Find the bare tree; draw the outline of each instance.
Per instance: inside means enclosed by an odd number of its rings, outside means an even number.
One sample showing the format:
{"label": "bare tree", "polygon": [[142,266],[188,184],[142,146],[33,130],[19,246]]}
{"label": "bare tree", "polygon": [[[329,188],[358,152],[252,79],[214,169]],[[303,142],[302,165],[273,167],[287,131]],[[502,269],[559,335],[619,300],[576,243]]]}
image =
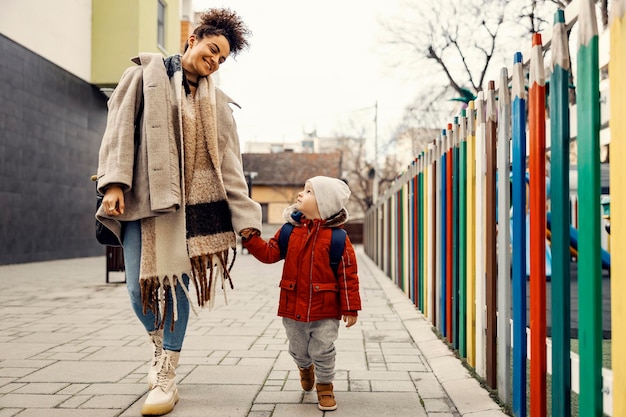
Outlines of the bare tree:
{"label": "bare tree", "polygon": [[[565,8],[573,0],[451,0],[443,2],[439,0],[423,0],[418,2],[407,0],[401,15],[383,18],[381,26],[386,37],[385,43],[391,53],[390,66],[406,72],[423,81],[422,86],[415,93],[415,100],[405,108],[404,116],[396,130],[394,140],[419,132],[420,128],[442,127],[455,114],[484,87],[487,77],[493,76],[500,67],[509,65],[514,51],[520,50],[520,39],[530,39],[530,33],[541,31],[552,24],[554,13],[558,8]],[[608,21],[608,0],[598,0],[598,8],[602,22],[606,25]]]}
{"label": "bare tree", "polygon": [[572,0],[526,0],[521,2],[518,18],[522,25],[526,28],[528,33],[532,33],[539,32],[552,23],[553,15],[554,11],[558,8],[564,9]]}
{"label": "bare tree", "polygon": [[418,2],[408,2],[405,6],[402,16],[396,16],[381,23],[388,37],[387,42],[394,54],[401,57],[404,66],[413,64],[419,75],[425,75],[428,81],[439,77],[439,84],[443,80],[458,97],[466,97],[482,90],[485,78],[494,57],[500,49],[499,34],[506,23],[505,19],[510,2],[501,0],[452,0],[444,2],[437,0],[427,0]]}
{"label": "bare tree", "polygon": [[[366,141],[363,136],[357,137],[346,135],[337,134],[335,139],[338,145],[338,149],[342,154],[342,163],[343,177],[349,184],[352,194],[348,208],[352,218],[362,218],[364,214],[373,204],[374,181],[378,181],[378,186],[381,191],[387,188],[393,181],[398,172],[401,168],[393,156],[387,156],[382,160],[382,164],[375,164],[374,161],[366,159],[366,154],[365,149]],[[376,175],[376,168],[378,168],[378,175]]]}
{"label": "bare tree", "polygon": [[[515,39],[518,43],[520,36],[528,32],[519,21],[519,0],[451,0],[443,2],[439,0],[406,1],[401,16],[388,17],[380,22],[386,37],[385,43],[392,58],[389,62],[396,68],[410,72],[423,83],[415,95],[415,101],[406,107],[402,121],[396,130],[394,140],[413,135],[423,129],[441,127],[482,89],[488,76],[507,62],[506,56],[513,53],[505,48]],[[423,140],[415,137],[424,146]]]}
{"label": "bare tree", "polygon": [[[488,77],[497,77],[497,71],[503,66],[509,66],[514,52],[525,48],[519,41],[525,39],[530,48],[530,34],[541,31],[552,25],[554,13],[558,8],[566,8],[573,0],[424,0],[416,1],[406,0],[401,15],[383,17],[380,23],[385,37],[383,42],[387,47],[389,67],[420,80],[422,85],[415,91],[415,100],[405,107],[403,117],[393,134],[392,143],[408,138],[418,147],[425,147],[429,138],[419,136],[430,128],[442,128],[482,89]],[[605,29],[608,24],[609,9],[608,0],[596,0],[599,19]],[[575,104],[575,90],[571,88],[570,101]],[[573,85],[573,73],[569,78]]]}
{"label": "bare tree", "polygon": [[[573,0],[523,0],[519,15],[520,21],[527,29],[529,33],[539,32],[548,25],[552,24],[552,18],[554,11],[558,8],[565,9]],[[607,29],[609,18],[609,7],[608,0],[596,0],[599,18],[603,28]]]}
{"label": "bare tree", "polygon": [[[450,0],[423,0],[421,1],[405,1],[402,15],[382,18],[381,25],[386,38],[384,42],[389,48],[390,55],[397,58],[390,63],[397,68],[415,70],[415,76],[423,78],[427,89],[444,86],[448,99],[469,100],[478,92],[482,90],[490,70],[508,62],[512,55],[511,50],[519,47],[520,38],[528,37],[530,33],[540,32],[552,24],[555,10],[569,6],[572,0]],[[606,27],[608,23],[608,0],[596,0],[602,24]]]}

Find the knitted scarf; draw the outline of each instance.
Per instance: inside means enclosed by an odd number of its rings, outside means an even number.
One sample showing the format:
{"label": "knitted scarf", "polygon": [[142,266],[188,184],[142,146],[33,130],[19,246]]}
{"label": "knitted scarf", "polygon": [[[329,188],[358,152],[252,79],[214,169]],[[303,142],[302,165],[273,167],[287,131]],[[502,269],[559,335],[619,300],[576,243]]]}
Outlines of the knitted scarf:
{"label": "knitted scarf", "polygon": [[[141,220],[142,240],[140,282],[144,314],[149,309],[156,313],[160,310],[161,328],[167,314],[165,301],[170,291],[173,299],[173,325],[177,318],[176,297],[175,290],[183,273],[190,273],[196,292],[198,305],[213,307],[215,299],[215,289],[217,282],[221,282],[226,304],[225,280],[233,288],[230,272],[235,259],[236,238],[233,228],[220,166],[217,139],[215,87],[210,77],[201,78],[194,98],[182,91],[181,109],[183,130],[181,149],[182,172],[184,195],[183,207],[174,213]],[[229,251],[232,247],[234,255],[229,265]],[[189,296],[185,285],[181,283],[180,288]]]}

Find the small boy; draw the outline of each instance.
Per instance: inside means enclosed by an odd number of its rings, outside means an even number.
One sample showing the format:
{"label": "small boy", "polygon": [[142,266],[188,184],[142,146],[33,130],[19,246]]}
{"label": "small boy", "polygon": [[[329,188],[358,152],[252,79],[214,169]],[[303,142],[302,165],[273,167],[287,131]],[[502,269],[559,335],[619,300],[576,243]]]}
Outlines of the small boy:
{"label": "small boy", "polygon": [[[289,343],[289,352],[299,368],[302,388],[309,392],[315,384],[318,398],[318,409],[331,412],[337,408],[333,390],[336,353],[334,343],[338,336],[339,323],[342,318],[348,328],[355,324],[361,305],[355,253],[349,238],[345,236],[345,246],[336,274],[330,264],[330,249],[332,228],[342,227],[348,220],[348,213],[345,206],[351,193],[348,185],[340,179],[321,176],[316,176],[306,181],[303,191],[298,193],[297,202],[284,211],[285,220],[294,225],[287,248],[280,287],[281,288],[278,315],[282,317]],[[254,229],[247,229],[242,232],[243,246],[257,259],[264,263],[275,263],[281,259],[279,244],[280,229],[268,243],[262,239]]]}

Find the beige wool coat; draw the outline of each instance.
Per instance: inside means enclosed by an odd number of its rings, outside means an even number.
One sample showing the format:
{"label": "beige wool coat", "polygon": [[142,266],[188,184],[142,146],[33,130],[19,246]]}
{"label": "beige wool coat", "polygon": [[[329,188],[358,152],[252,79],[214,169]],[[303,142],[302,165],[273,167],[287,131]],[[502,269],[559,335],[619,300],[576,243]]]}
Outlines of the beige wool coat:
{"label": "beige wool coat", "polygon": [[[95,216],[120,238],[121,232],[121,221],[131,221],[173,212],[182,206],[181,169],[180,155],[182,132],[181,102],[182,98],[182,70],[168,75],[162,54],[146,53],[132,60],[139,65],[126,69],[108,102],[107,124],[100,148],[97,178],[99,191],[103,193],[110,184],[122,185],[125,201],[125,213],[114,218],[108,218],[101,206]],[[238,105],[220,90],[216,88],[216,113],[220,167],[235,232],[248,228],[261,229],[261,206],[249,198],[242,166],[239,139],[230,104]],[[135,141],[135,119],[138,124],[138,135]],[[140,104],[143,95],[143,112]]]}

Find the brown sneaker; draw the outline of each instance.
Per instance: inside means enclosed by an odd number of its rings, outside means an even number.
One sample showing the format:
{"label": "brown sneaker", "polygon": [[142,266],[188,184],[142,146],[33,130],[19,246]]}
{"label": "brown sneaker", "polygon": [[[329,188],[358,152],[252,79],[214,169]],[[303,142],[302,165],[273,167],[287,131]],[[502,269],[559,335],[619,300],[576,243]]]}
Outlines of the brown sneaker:
{"label": "brown sneaker", "polygon": [[301,385],[304,391],[308,391],[312,390],[315,381],[314,366],[313,364],[308,368],[299,368],[300,374]]}
{"label": "brown sneaker", "polygon": [[333,391],[333,384],[332,383],[328,384],[316,384],[316,387],[318,399],[318,408],[323,411],[332,411],[337,409],[337,403],[336,403]]}

